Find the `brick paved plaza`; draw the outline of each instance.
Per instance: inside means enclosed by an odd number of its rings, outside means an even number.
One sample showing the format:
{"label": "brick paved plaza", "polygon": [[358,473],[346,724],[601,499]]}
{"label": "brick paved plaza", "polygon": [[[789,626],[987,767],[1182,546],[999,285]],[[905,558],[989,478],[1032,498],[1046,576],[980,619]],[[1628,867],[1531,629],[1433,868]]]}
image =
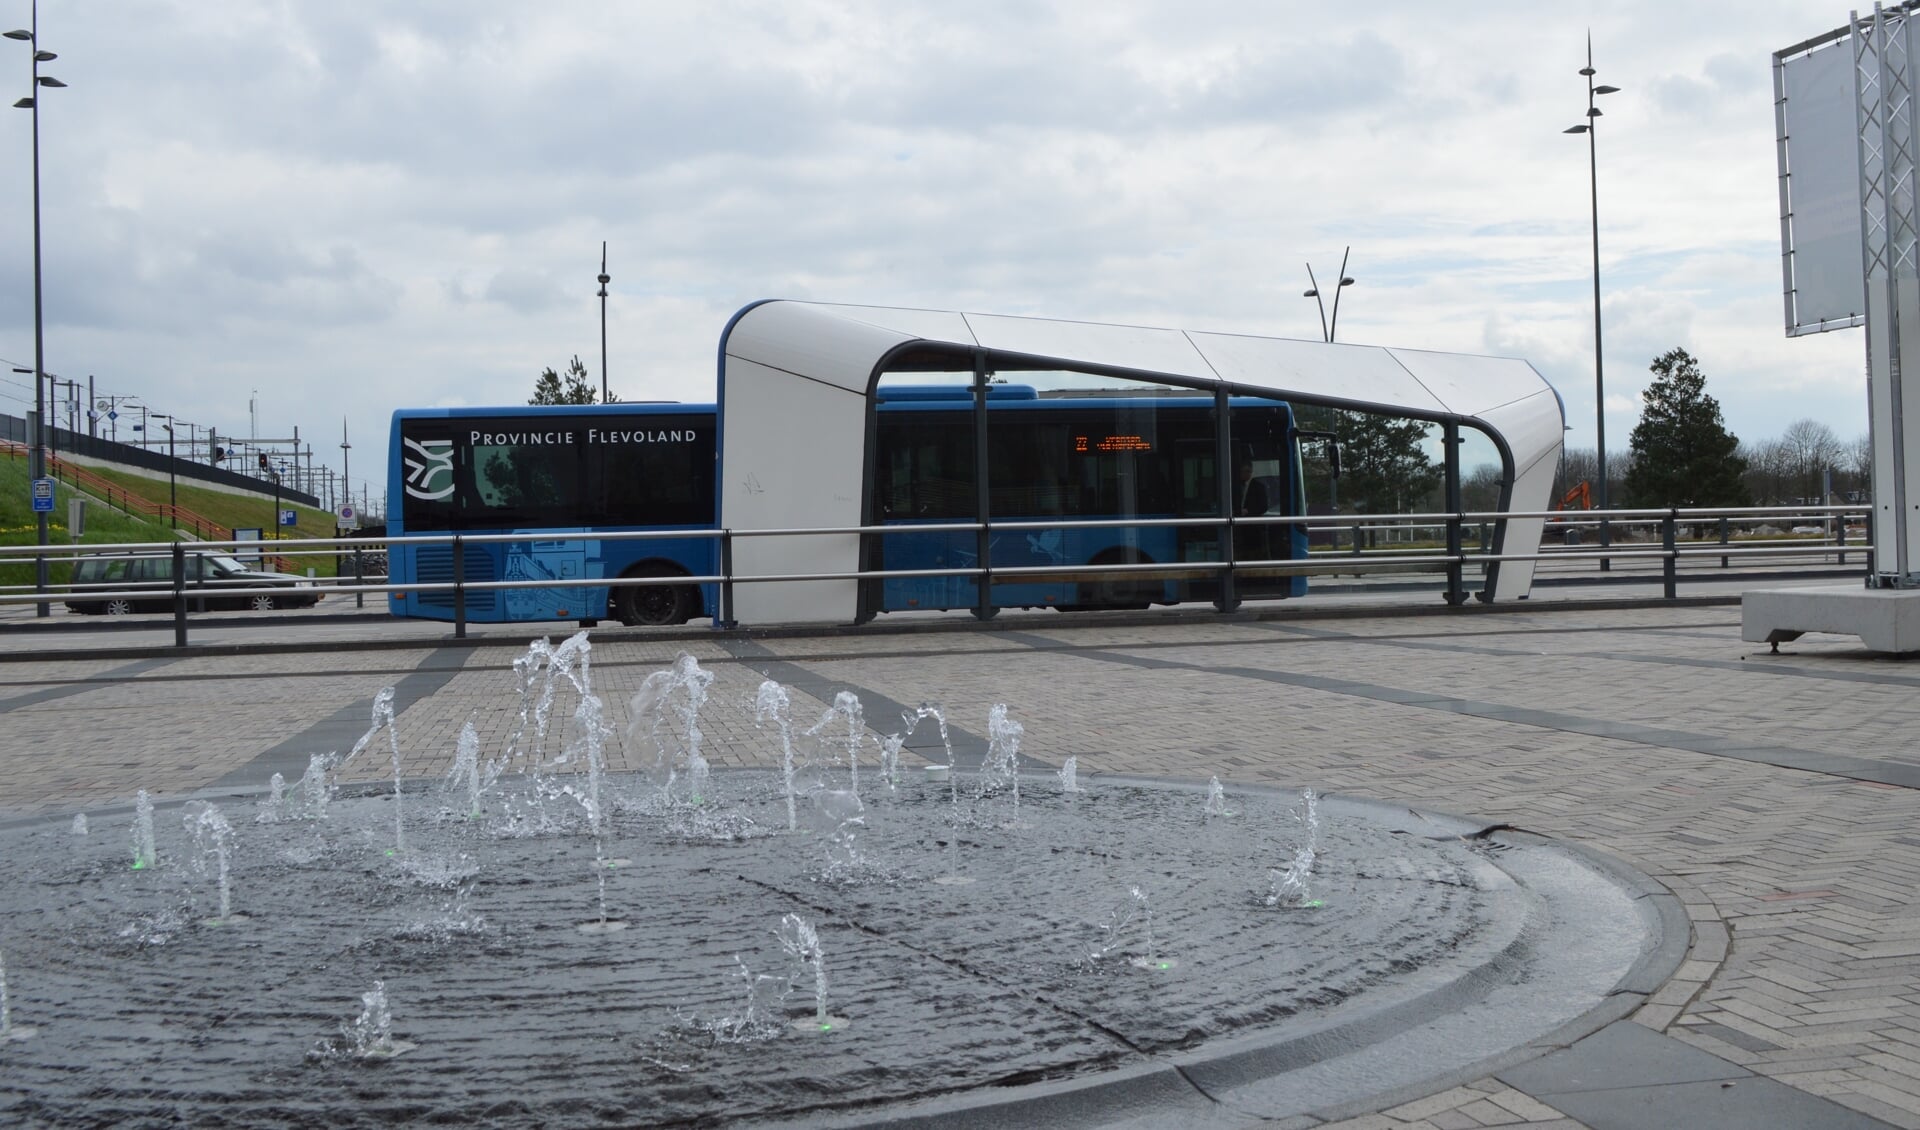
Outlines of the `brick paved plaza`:
{"label": "brick paved plaza", "polygon": [[[704,726],[715,765],[769,765],[778,753],[753,722],[753,691],[768,676],[793,686],[796,718],[844,688],[860,694],[876,729],[893,729],[888,707],[938,700],[960,731],[981,736],[990,705],[1004,702],[1027,729],[1023,754],[1051,766],[1074,754],[1082,774],[1126,772],[1302,787],[1431,807],[1572,841],[1617,856],[1670,887],[1691,915],[1692,944],[1676,976],[1609,1033],[1631,1044],[1643,1029],[1702,1052],[1691,1074],[1584,1080],[1574,1059],[1497,1066],[1486,1079],[1441,1081],[1436,1092],[1332,1123],[1342,1127],[1679,1126],[1712,1109],[1723,1125],[1920,1125],[1920,750],[1913,741],[1920,667],[1863,652],[1853,639],[1808,636],[1776,654],[1740,641],[1738,606],[1578,609],[1523,610],[1440,616],[1276,619],[1008,617],[989,628],[801,636],[595,634],[593,678],[619,729],[638,683],[684,650],[717,674]],[[169,796],[296,777],[310,753],[345,748],[366,725],[368,704],[380,687],[398,686],[399,731],[409,774],[443,774],[464,721],[497,743],[516,721],[512,663],[525,641],[497,631],[490,639],[454,646],[71,658],[0,664],[0,820],[122,806],[138,787]]]}

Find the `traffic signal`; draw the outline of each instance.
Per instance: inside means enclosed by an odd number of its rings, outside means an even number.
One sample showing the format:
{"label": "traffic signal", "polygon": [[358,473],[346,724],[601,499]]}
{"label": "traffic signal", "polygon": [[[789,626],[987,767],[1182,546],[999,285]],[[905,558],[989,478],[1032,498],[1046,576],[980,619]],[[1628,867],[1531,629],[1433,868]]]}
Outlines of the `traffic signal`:
{"label": "traffic signal", "polygon": [[258,469],[264,472],[270,470],[269,458],[266,452],[260,452],[258,455]]}
{"label": "traffic signal", "polygon": [[217,445],[212,448],[211,457],[211,461],[215,463],[221,463],[226,457],[226,447]]}

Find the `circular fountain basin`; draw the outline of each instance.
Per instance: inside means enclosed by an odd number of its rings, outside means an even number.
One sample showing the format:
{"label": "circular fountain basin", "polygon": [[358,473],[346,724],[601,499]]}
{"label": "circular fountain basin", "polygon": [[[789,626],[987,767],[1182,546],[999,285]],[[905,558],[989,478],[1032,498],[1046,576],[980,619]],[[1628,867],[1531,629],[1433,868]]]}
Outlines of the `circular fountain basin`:
{"label": "circular fountain basin", "polygon": [[[234,828],[228,922],[205,922],[219,897],[173,810],[159,809],[159,864],[132,870],[128,813],[93,813],[88,836],[70,835],[67,816],[0,827],[0,938],[15,1024],[38,1028],[34,1040],[0,1041],[0,1121],[10,1125],[352,1126],[427,1123],[522,1125],[978,1124],[989,1118],[1094,1126],[1157,1110],[1174,1121],[1227,1108],[1260,1117],[1364,1107],[1369,1096],[1457,1072],[1574,1022],[1672,947],[1644,883],[1533,837],[1466,839],[1467,822],[1363,801],[1323,798],[1310,905],[1270,905],[1271,878],[1303,838],[1300,793],[1231,788],[1231,817],[1207,817],[1204,786],[1082,777],[1083,792],[1063,795],[1050,777],[1024,781],[1022,794],[951,803],[949,785],[906,776],[895,789],[863,773],[864,826],[818,829],[790,831],[774,774],[717,773],[698,807],[665,807],[645,779],[608,777],[609,821],[597,840],[575,807],[495,794],[477,819],[425,788],[408,793],[405,850],[395,852],[391,795],[337,798],[324,819],[252,820],[260,797],[222,800]],[[817,927],[833,1031],[793,1032],[819,1009],[813,977],[784,954],[775,931],[789,914]],[[362,992],[381,981],[405,1057],[362,1055],[348,1036]],[[744,1024],[752,974],[793,983],[771,1024]]]}

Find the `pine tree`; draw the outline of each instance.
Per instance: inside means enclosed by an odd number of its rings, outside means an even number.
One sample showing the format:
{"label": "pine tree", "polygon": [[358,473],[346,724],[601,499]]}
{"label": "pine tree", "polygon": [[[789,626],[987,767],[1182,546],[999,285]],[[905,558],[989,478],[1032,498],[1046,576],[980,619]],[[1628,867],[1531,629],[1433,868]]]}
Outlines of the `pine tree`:
{"label": "pine tree", "polygon": [[1405,513],[1420,510],[1443,476],[1443,469],[1433,464],[1422,446],[1432,425],[1422,421],[1371,413],[1338,412],[1334,426],[1343,466],[1339,490],[1342,504],[1364,513]]}
{"label": "pine tree", "polygon": [[1718,401],[1704,392],[1705,378],[1694,357],[1677,347],[1655,359],[1650,368],[1656,377],[1642,395],[1642,414],[1629,439],[1633,460],[1625,479],[1630,504],[1637,507],[1680,506],[1747,506],[1750,496],[1741,478],[1746,469],[1746,459],[1738,454],[1738,439],[1725,429]]}
{"label": "pine tree", "polygon": [[576,354],[572,359],[564,378],[549,366],[537,379],[534,396],[527,403],[535,405],[593,404],[597,402],[598,394],[589,382],[588,371]]}

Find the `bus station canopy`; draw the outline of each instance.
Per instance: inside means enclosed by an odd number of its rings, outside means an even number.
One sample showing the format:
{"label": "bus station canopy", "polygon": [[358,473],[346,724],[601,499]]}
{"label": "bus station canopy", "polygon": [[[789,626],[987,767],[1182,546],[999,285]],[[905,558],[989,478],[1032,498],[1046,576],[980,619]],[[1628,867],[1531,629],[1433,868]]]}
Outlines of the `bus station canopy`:
{"label": "bus station canopy", "polygon": [[[984,354],[990,368],[1068,370],[1454,423],[1486,432],[1503,456],[1503,512],[1545,512],[1562,444],[1564,411],[1551,385],[1525,360],[1221,333],[944,311],[770,300],[750,305],[733,318],[720,342],[721,525],[737,531],[845,528],[862,525],[868,404],[890,362],[935,353]],[[741,623],[848,622],[857,614],[857,585],[852,580],[738,584],[734,615]],[[798,535],[736,539],[735,576],[854,573],[860,562],[858,535]],[[1509,559],[1491,570],[1488,599],[1523,599],[1531,588],[1533,561]],[[1544,519],[1522,517],[1504,521],[1494,550],[1507,555],[1537,553]]]}

